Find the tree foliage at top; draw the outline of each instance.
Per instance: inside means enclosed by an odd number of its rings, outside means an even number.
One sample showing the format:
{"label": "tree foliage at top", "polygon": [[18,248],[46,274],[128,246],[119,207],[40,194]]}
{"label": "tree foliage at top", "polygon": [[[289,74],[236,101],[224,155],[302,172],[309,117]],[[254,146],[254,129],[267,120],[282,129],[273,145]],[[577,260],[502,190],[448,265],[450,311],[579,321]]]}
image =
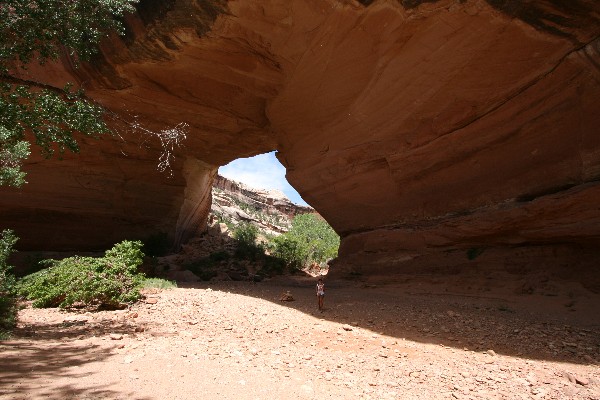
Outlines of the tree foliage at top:
{"label": "tree foliage at top", "polygon": [[[35,62],[42,64],[58,58],[62,51],[67,51],[71,56],[87,60],[96,52],[99,40],[110,32],[122,33],[124,29],[119,17],[134,10],[133,6],[138,0],[3,0],[0,4],[0,185],[21,186],[25,181],[25,174],[22,170],[22,163],[30,154],[30,139],[40,146],[44,156],[49,157],[56,151],[62,153],[66,150],[76,152],[80,149],[73,135],[77,132],[93,136],[108,133],[109,129],[102,119],[103,110],[85,99],[81,91],[73,91],[69,85],[63,88],[58,88],[21,78],[28,64]],[[32,134],[32,139],[27,137],[28,132]]]}

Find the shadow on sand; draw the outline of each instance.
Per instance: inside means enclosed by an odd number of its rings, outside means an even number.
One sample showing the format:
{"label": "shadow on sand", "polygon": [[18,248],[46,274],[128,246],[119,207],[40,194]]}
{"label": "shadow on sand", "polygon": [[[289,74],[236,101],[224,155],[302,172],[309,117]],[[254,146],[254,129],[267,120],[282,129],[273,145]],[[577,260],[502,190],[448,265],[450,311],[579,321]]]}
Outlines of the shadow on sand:
{"label": "shadow on sand", "polygon": [[[532,303],[548,300],[539,296],[495,297],[491,294],[480,295],[452,293],[440,287],[433,291],[431,286],[403,285],[368,287],[349,281],[326,282],[327,288],[324,313],[318,312],[314,285],[316,279],[307,277],[280,277],[269,281],[255,284],[243,282],[180,283],[180,287],[216,290],[259,298],[292,308],[313,316],[342,324],[357,326],[379,334],[412,341],[446,346],[462,350],[485,351],[492,350],[498,354],[522,358],[582,364],[594,364],[600,360],[600,326],[598,313],[583,315],[570,311],[552,312],[553,303],[542,307],[531,307]],[[286,302],[279,301],[281,294],[289,290],[296,301]],[[593,301],[597,301],[599,297],[595,295]]]}
{"label": "shadow on sand", "polygon": [[134,397],[132,393],[122,393],[112,390],[110,382],[82,388],[67,384],[56,384],[55,381],[64,378],[75,380],[85,375],[79,368],[89,363],[101,363],[114,354],[111,350],[101,346],[80,340],[111,333],[132,333],[132,328],[125,323],[108,321],[96,325],[95,330],[85,326],[68,326],[63,323],[39,323],[15,329],[14,340],[0,341],[0,398],[26,399],[29,392],[35,391],[37,397],[49,399],[118,398],[145,400],[145,398]]}

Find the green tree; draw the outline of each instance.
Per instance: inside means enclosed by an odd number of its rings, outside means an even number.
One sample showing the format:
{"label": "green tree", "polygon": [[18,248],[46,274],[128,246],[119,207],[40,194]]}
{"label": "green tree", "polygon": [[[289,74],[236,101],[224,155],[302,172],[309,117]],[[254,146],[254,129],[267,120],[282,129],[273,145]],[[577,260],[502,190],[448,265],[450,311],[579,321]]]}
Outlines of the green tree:
{"label": "green tree", "polygon": [[255,261],[255,260],[264,256],[264,249],[262,245],[257,245],[256,241],[259,233],[258,229],[255,225],[246,222],[242,222],[234,228],[233,235],[237,242],[237,247],[235,253],[236,257],[249,259]]}
{"label": "green tree", "polygon": [[8,264],[8,258],[13,251],[13,247],[18,239],[11,230],[5,230],[0,233],[0,339],[6,337],[15,324],[16,306],[13,293],[15,284],[15,278],[9,270],[13,267]]}
{"label": "green tree", "polygon": [[249,223],[242,222],[234,229],[233,233],[233,237],[237,240],[239,245],[250,247],[254,247],[259,232],[257,227]]}
{"label": "green tree", "polygon": [[22,73],[32,61],[41,64],[58,58],[62,51],[66,51],[75,59],[89,60],[96,51],[98,42],[110,32],[124,33],[124,28],[119,18],[127,12],[133,12],[136,0],[3,0],[0,4],[0,185],[20,186],[25,183],[25,174],[22,170],[23,161],[30,155],[30,140],[40,146],[43,156],[50,157],[56,151],[62,153],[66,150],[76,152],[80,149],[73,135],[78,132],[86,135],[95,136],[111,132],[102,118],[103,110],[85,98],[82,91],[73,91],[70,84],[63,88],[57,88],[22,78]]}
{"label": "green tree", "polygon": [[288,232],[273,239],[270,245],[271,251],[274,256],[284,259],[288,265],[297,268],[303,268],[313,263],[322,264],[329,259],[336,257],[340,242],[340,238],[326,221],[314,214],[302,214],[295,217],[292,223],[292,227]]}

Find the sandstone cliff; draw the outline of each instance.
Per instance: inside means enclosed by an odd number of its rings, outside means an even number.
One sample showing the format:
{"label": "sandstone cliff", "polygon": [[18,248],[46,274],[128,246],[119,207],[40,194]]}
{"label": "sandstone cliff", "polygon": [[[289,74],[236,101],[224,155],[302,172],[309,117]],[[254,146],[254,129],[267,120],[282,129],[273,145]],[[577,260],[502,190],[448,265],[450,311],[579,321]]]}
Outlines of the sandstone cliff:
{"label": "sandstone cliff", "polygon": [[289,230],[294,217],[299,214],[315,212],[312,208],[296,205],[287,198],[284,193],[278,190],[255,189],[243,184],[218,175],[213,182],[211,214],[209,218],[209,224],[213,218],[227,224],[232,227],[243,222],[254,224],[263,235],[278,235]]}
{"label": "sandstone cliff", "polygon": [[[218,167],[232,160],[276,149],[294,187],[343,237],[338,267],[372,274],[432,265],[467,268],[486,264],[528,270],[511,264],[517,257],[528,266],[579,272],[579,279],[598,282],[595,266],[600,242],[600,16],[600,3],[593,0],[542,0],[523,2],[512,0],[320,0],[152,1],[141,1],[138,14],[128,18],[128,36],[106,41],[96,62],[75,70],[67,58],[51,68],[30,68],[28,78],[59,85],[68,80],[78,82],[94,100],[108,108],[121,137],[88,143],[79,154],[61,162],[33,160],[29,168],[29,184],[21,190],[2,190],[0,220],[16,229],[25,247],[101,247],[122,237],[138,236],[153,230],[168,231],[176,243],[182,243],[200,229],[210,208],[210,188]],[[131,126],[138,121],[149,131],[162,132],[183,122],[189,125],[186,141],[174,149],[171,179],[155,171],[161,141]],[[485,249],[476,259],[466,254],[478,249]]]}

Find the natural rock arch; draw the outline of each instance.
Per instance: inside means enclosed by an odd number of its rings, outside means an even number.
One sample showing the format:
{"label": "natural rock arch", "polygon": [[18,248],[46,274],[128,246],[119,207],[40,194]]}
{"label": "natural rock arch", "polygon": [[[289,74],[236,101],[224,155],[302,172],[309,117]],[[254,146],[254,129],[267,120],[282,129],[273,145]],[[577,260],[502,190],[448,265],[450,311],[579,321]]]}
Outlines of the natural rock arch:
{"label": "natural rock arch", "polygon": [[[127,37],[107,40],[98,59],[75,70],[67,57],[51,68],[29,68],[27,78],[57,85],[73,80],[86,89],[89,96],[108,109],[121,136],[86,143],[81,153],[61,161],[33,159],[28,167],[30,184],[19,190],[2,189],[0,218],[21,236],[23,248],[73,249],[100,248],[125,237],[142,237],[156,231],[168,232],[175,242],[181,242],[202,227],[210,204],[210,186],[218,167],[234,159],[276,149],[292,183],[343,237],[338,265],[373,274],[413,268],[463,266],[473,261],[468,254],[484,254],[489,264],[502,265],[519,256],[518,271],[541,260],[571,271],[577,270],[593,287],[599,278],[592,267],[600,240],[600,109],[600,38],[599,4],[594,1],[543,0],[531,2],[480,0],[397,1],[305,0],[172,1],[158,2],[145,0],[127,21]],[[130,128],[134,120],[156,133],[184,122],[190,126],[184,146],[175,149],[171,178],[155,171],[160,149],[157,139]]]}

